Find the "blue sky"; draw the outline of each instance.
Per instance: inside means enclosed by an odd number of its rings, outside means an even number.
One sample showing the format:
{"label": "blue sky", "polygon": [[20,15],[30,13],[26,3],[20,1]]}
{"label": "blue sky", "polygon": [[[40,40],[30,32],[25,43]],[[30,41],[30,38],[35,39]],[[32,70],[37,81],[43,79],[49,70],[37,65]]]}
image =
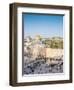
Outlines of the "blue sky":
{"label": "blue sky", "polygon": [[63,37],[63,15],[48,15],[34,14],[23,14],[24,26],[24,32],[25,36],[29,36],[34,37],[36,35],[40,35],[44,37],[52,37],[56,36]]}

